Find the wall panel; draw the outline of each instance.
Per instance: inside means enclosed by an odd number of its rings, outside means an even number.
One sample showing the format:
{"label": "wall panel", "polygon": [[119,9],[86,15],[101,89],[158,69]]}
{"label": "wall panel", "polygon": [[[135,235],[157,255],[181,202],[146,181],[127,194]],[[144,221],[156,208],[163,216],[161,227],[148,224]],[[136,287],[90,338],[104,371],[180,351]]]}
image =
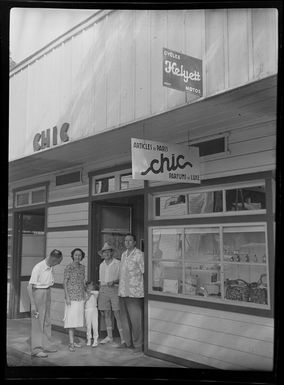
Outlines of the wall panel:
{"label": "wall panel", "polygon": [[139,119],[148,115],[150,115],[150,94],[151,86],[149,73],[150,74],[150,10],[135,10],[134,19],[135,17],[134,36],[134,45],[135,57],[134,61],[135,65],[135,105],[134,107],[135,119]]}
{"label": "wall panel", "polygon": [[274,323],[272,319],[201,308],[157,301],[149,301],[148,319],[149,323],[149,335],[148,339],[149,349],[222,369],[233,370],[272,370],[273,360],[273,341]]}

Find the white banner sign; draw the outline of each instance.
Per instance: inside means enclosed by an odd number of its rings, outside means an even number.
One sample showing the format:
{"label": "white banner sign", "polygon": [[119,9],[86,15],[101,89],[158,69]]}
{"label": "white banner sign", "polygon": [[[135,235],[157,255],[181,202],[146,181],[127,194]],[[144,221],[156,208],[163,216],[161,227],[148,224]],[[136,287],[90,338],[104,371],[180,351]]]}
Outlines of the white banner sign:
{"label": "white banner sign", "polygon": [[166,181],[182,183],[200,183],[199,148],[153,141],[133,138],[131,140],[132,164],[132,179],[138,179],[160,181]]}

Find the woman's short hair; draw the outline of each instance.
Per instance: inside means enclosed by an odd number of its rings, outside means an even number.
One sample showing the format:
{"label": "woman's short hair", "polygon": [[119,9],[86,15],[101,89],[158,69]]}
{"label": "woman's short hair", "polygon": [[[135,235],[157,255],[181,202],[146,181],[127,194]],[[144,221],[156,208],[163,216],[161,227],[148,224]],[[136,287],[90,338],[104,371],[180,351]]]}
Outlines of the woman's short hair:
{"label": "woman's short hair", "polygon": [[85,256],[85,254],[82,249],[78,248],[76,248],[72,250],[71,253],[71,257],[73,261],[74,259],[74,254],[76,251],[80,251],[81,253],[81,259],[82,261]]}
{"label": "woman's short hair", "polygon": [[50,256],[57,258],[57,259],[61,259],[63,256],[61,251],[56,249],[55,249],[50,252]]}
{"label": "woman's short hair", "polygon": [[128,233],[124,236],[126,237],[127,236],[131,236],[136,243],[136,236],[135,235],[131,233]]}

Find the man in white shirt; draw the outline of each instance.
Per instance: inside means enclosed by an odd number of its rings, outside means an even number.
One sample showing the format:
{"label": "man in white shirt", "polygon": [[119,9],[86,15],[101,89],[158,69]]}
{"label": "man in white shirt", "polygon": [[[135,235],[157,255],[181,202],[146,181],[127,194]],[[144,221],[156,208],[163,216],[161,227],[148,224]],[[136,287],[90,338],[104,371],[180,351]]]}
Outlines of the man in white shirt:
{"label": "man in white shirt", "polygon": [[32,356],[36,356],[42,358],[47,357],[48,352],[52,353],[58,350],[51,348],[51,327],[50,316],[51,294],[50,288],[54,283],[53,271],[52,267],[62,262],[62,251],[55,249],[42,261],[35,265],[32,271],[28,286],[27,288],[31,304],[31,352]]}
{"label": "man in white shirt", "polygon": [[99,274],[100,288],[99,293],[98,304],[98,308],[102,313],[104,317],[106,325],[107,333],[107,337],[103,339],[100,343],[102,344],[109,343],[109,342],[113,343],[112,327],[111,310],[112,310],[116,319],[117,325],[121,339],[121,343],[124,343],[123,333],[121,324],[119,303],[118,294],[119,271],[120,261],[113,257],[114,247],[108,242],[106,242],[103,247],[98,254],[105,260],[100,264]]}

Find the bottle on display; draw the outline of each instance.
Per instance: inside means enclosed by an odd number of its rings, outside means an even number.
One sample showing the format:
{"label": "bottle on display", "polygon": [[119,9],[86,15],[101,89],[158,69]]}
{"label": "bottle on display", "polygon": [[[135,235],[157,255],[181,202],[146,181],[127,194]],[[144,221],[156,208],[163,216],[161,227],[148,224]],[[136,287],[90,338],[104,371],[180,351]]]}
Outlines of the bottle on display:
{"label": "bottle on display", "polygon": [[259,262],[258,261],[256,254],[255,254],[253,258],[254,263],[255,262]]}
{"label": "bottle on display", "polygon": [[249,262],[249,256],[248,253],[245,257],[245,262]]}

